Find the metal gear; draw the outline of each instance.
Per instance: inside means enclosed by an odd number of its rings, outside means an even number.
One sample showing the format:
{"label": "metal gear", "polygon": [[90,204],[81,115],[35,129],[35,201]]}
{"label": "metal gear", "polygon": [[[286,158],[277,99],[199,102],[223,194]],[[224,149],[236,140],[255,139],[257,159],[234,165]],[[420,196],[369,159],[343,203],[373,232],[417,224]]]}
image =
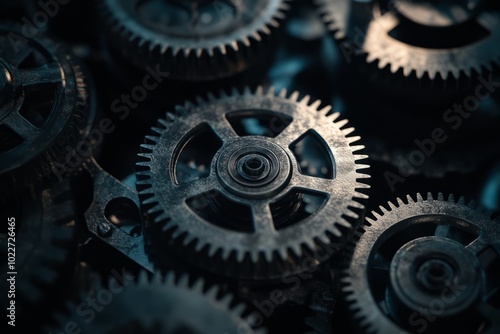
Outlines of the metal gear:
{"label": "metal gear", "polygon": [[0,177],[6,194],[11,193],[14,188],[21,188],[26,185],[37,184],[57,174],[63,174],[60,169],[62,165],[66,166],[72,154],[67,147],[73,148],[89,134],[95,115],[96,106],[85,69],[65,50],[49,41],[40,38],[24,39],[21,32],[10,25],[0,25]]}
{"label": "metal gear", "polygon": [[[265,93],[261,87],[254,94],[248,88],[242,93],[235,91],[229,96],[222,92],[220,98],[209,95],[208,102],[198,98],[198,106],[190,103],[176,109],[176,113],[168,113],[153,130],[155,135],[146,137],[147,144],[142,145],[144,151],[138,164],[137,183],[143,209],[148,221],[145,226],[145,233],[155,253],[162,255],[173,249],[182,257],[204,269],[228,276],[253,279],[275,279],[287,271],[301,271],[302,260],[309,258],[308,265],[314,266],[327,259],[328,255],[320,257],[317,252],[333,254],[341,248],[363,214],[363,200],[367,199],[369,166],[360,161],[367,159],[359,153],[364,147],[356,144],[361,138],[350,135],[355,129],[347,127],[348,120],[337,121],[338,113],[330,113],[329,107],[318,111],[320,101],[310,104],[308,95],[300,101],[297,91],[289,97],[284,89],[277,96],[273,88]],[[311,161],[304,160],[297,148],[305,141],[309,152],[318,152],[324,164],[320,170],[310,170]],[[184,174],[187,169],[178,166],[188,163],[192,164],[193,157],[198,161],[192,166],[198,166],[192,176]]]}
{"label": "metal gear", "polygon": [[[470,1],[438,1],[384,0],[356,1],[352,0],[316,0],[325,22],[340,46],[345,56],[351,59],[355,58],[374,65],[378,70],[390,75],[391,82],[397,82],[396,87],[405,78],[439,80],[443,82],[467,79],[471,77],[491,70],[500,63],[500,13],[495,5],[482,0]],[[431,89],[436,87],[435,82]]]}
{"label": "metal gear", "polygon": [[[242,315],[245,310],[244,304],[234,305],[232,296],[226,293],[221,296],[217,287],[207,289],[203,280],[199,279],[192,283],[187,275],[176,277],[170,272],[165,279],[160,275],[155,275],[150,280],[145,272],[141,272],[138,281],[129,283],[123,287],[113,287],[117,291],[103,308],[101,312],[96,312],[93,320],[88,322],[86,317],[76,317],[74,311],[79,309],[77,305],[69,305],[70,318],[60,314],[56,315],[59,325],[63,329],[70,320],[84,333],[108,334],[115,333],[159,333],[163,334],[192,333],[226,333],[230,334],[245,333],[265,333],[262,329],[253,329],[250,324],[252,319],[245,319]],[[97,283],[90,291],[84,291],[82,301],[96,298],[98,302],[103,290],[111,294],[111,287],[107,288]],[[117,285],[116,281],[110,284]]]}
{"label": "metal gear", "polygon": [[[71,264],[76,254],[76,246],[74,220],[76,210],[68,181],[43,191],[38,195],[30,193],[14,198],[0,199],[1,219],[5,222],[0,237],[2,279],[1,285],[3,291],[9,291],[7,279],[11,272],[17,272],[15,286],[16,313],[18,317],[18,324],[23,327],[30,321],[36,321],[37,317],[32,312],[40,315],[44,313],[34,309],[42,305],[46,307],[52,304],[61,293],[61,288],[67,278],[67,274],[71,272]],[[7,250],[15,247],[15,268],[10,267],[7,261]],[[15,237],[11,238],[7,230],[8,218],[15,218]],[[6,298],[2,298],[2,307],[7,308],[10,301]]]}
{"label": "metal gear", "polygon": [[142,1],[114,0],[101,0],[99,7],[105,18],[110,32],[110,42],[120,54],[142,69],[146,67],[159,65],[162,70],[169,72],[171,78],[192,81],[212,80],[230,76],[245,70],[259,59],[258,57],[265,49],[270,47],[269,39],[273,36],[285,18],[285,12],[289,9],[288,0],[198,0],[194,1],[176,0],[161,1],[155,0]]}
{"label": "metal gear", "polygon": [[448,332],[475,333],[498,332],[498,324],[495,319],[488,317],[499,307],[500,291],[499,278],[500,246],[500,221],[491,219],[487,213],[476,208],[473,204],[465,205],[462,197],[457,203],[451,195],[446,201],[441,194],[435,199],[429,193],[425,201],[420,194],[415,200],[408,195],[406,203],[398,199],[397,204],[389,203],[390,209],[380,207],[381,213],[373,212],[374,219],[368,219],[352,251],[352,257],[345,271],[343,291],[356,322],[366,333],[437,333]]}

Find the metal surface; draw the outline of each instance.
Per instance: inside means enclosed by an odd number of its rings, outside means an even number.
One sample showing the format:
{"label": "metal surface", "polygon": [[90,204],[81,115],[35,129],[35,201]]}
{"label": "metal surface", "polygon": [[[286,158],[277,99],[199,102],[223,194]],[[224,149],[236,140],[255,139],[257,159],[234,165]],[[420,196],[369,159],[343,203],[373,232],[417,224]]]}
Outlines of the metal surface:
{"label": "metal surface", "polygon": [[[183,257],[203,268],[220,274],[244,278],[265,279],[276,278],[319,250],[331,254],[337,252],[346,240],[363,210],[362,200],[367,198],[365,193],[369,186],[365,184],[369,177],[365,172],[368,166],[358,162],[366,158],[358,153],[364,146],[356,146],[359,137],[349,135],[354,129],[346,127],[347,121],[337,121],[338,114],[326,115],[330,109],[317,110],[318,103],[309,104],[309,97],[298,102],[298,93],[287,97],[284,90],[277,97],[273,89],[265,93],[260,89],[254,94],[247,90],[242,94],[235,92],[230,96],[223,96],[219,99],[212,97],[206,102],[200,100],[198,106],[190,105],[177,109],[177,115],[168,112],[166,120],[159,120],[159,128],[153,128],[155,136],[147,136],[148,144],[143,145],[145,153],[140,155],[144,161],[138,163],[138,185],[144,212],[148,215],[149,221],[146,225],[146,233],[157,253],[168,253],[172,248]],[[259,188],[264,193],[248,197],[227,188],[225,172],[227,150],[234,153],[234,147],[247,147],[252,149],[247,153],[254,153],[266,147],[278,150],[281,172],[277,177],[278,187],[269,192],[267,186],[247,187],[247,191],[255,195],[254,190]],[[201,127],[209,128],[223,144],[211,159],[210,168],[205,177],[179,184],[176,178],[176,166],[183,149],[195,130]],[[332,177],[316,177],[303,174],[291,149],[293,144],[313,129],[333,166]],[[314,213],[283,228],[275,226],[276,215],[272,212],[275,204],[295,190],[324,196],[325,202],[316,208]],[[223,215],[236,205],[242,208],[238,211],[241,218],[247,208],[251,213],[249,218],[250,230],[244,231],[235,228],[222,228],[208,222],[186,204],[189,199],[200,195],[202,200],[195,204],[206,206],[214,199],[222,199],[230,203],[222,211]],[[287,119],[268,136],[239,136],[229,122],[228,116],[241,111],[250,116],[271,115],[269,124],[279,124],[280,119]],[[326,259],[323,255],[322,259],[313,259],[313,266]],[[280,204],[288,207],[291,203],[286,201]]]}
{"label": "metal surface", "polygon": [[171,78],[194,81],[217,79],[239,73],[255,62],[257,58],[269,45],[265,43],[274,34],[284,18],[289,7],[286,0],[252,0],[236,1],[232,0],[190,1],[147,1],[101,0],[100,7],[110,31],[110,42],[130,61],[142,68],[159,64],[162,70],[169,72]]}
{"label": "metal surface", "polygon": [[407,332],[436,333],[445,331],[475,333],[483,330],[498,331],[498,327],[489,328],[496,322],[484,311],[494,307],[500,288],[497,279],[499,270],[496,266],[500,252],[500,221],[491,219],[486,212],[480,211],[472,205],[466,206],[461,198],[458,204],[451,196],[446,202],[441,195],[435,200],[430,193],[425,201],[419,194],[416,201],[408,196],[405,202],[398,199],[398,205],[389,203],[391,209],[381,208],[381,213],[373,212],[375,219],[368,219],[353,250],[351,261],[345,272],[343,291],[359,327],[365,332],[376,333],[402,333]]}
{"label": "metal surface", "polygon": [[[316,0],[327,24],[334,37],[340,44],[343,51],[353,57],[358,57],[376,65],[380,69],[392,74],[392,80],[401,81],[399,75],[420,79],[425,78],[446,80],[451,79],[461,80],[476,73],[484,73],[484,69],[491,69],[494,64],[500,65],[500,14],[493,5],[480,7],[479,13],[467,14],[468,20],[459,19],[438,23],[436,18],[435,7],[425,7],[426,1],[411,2],[407,1],[382,1],[374,0],[366,1],[344,0]],[[414,23],[415,8],[422,12]],[[405,14],[406,19],[401,19],[399,9]],[[413,9],[410,15],[408,7],[410,2]],[[440,1],[439,5],[448,6],[445,1]],[[448,25],[448,27],[434,27],[437,25]]]}

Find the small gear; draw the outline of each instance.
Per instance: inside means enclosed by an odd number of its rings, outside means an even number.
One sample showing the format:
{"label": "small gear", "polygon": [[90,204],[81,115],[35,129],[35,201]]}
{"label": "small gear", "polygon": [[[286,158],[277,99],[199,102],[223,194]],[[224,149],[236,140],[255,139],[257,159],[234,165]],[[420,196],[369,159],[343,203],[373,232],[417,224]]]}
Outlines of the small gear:
{"label": "small gear", "polygon": [[259,56],[265,49],[270,47],[270,37],[273,37],[285,18],[285,12],[289,9],[288,0],[199,0],[195,1],[175,0],[162,1],[156,0],[141,1],[137,0],[100,0],[99,7],[105,18],[110,32],[110,42],[120,54],[142,69],[146,67],[159,65],[162,70],[170,73],[170,78],[191,81],[212,80],[230,76],[246,69],[260,59]]}
{"label": "small gear", "polygon": [[[92,290],[82,292],[83,307],[76,305],[68,305],[70,317],[60,314],[56,315],[60,327],[64,328],[69,321],[74,322],[77,328],[83,333],[109,334],[114,333],[159,333],[163,334],[192,333],[225,333],[229,334],[246,333],[265,333],[263,329],[253,329],[250,324],[252,320],[243,318],[242,313],[246,310],[242,304],[234,305],[232,295],[226,294],[221,296],[217,287],[206,289],[204,281],[200,279],[191,284],[187,275],[175,277],[173,273],[168,273],[164,280],[160,275],[156,275],[149,279],[145,272],[140,272],[138,282],[126,282],[129,284],[121,287],[118,282],[111,278],[108,288],[96,283]],[[105,302],[96,305],[102,308],[101,312],[94,312],[95,316],[91,322],[86,317],[74,315],[83,313],[74,310],[85,310],[85,301],[94,299],[98,304],[101,299]],[[105,295],[112,297],[101,297]]]}
{"label": "small gear", "polygon": [[457,203],[451,195],[446,201],[441,194],[436,199],[429,193],[426,200],[419,194],[415,200],[408,195],[406,203],[398,198],[397,204],[389,203],[390,209],[381,207],[381,213],[373,212],[374,219],[368,219],[365,227],[360,233],[343,279],[343,291],[356,322],[366,333],[437,333],[448,332],[475,333],[498,332],[496,320],[489,317],[499,305],[500,295],[499,275],[500,251],[500,221],[491,219],[487,213],[476,208],[473,204],[465,205],[462,197]]}
{"label": "small gear", "polygon": [[94,119],[96,106],[84,68],[69,54],[60,47],[47,40],[37,38],[26,40],[20,31],[9,25],[0,25],[0,175],[5,193],[9,194],[16,188],[22,188],[27,185],[37,184],[55,175],[63,175],[62,166],[67,167],[75,153],[67,148],[76,149],[77,144],[88,135]]}
{"label": "small gear", "polygon": [[[308,95],[300,101],[297,91],[289,97],[284,89],[277,96],[273,88],[265,93],[261,87],[254,94],[248,88],[242,93],[235,91],[229,96],[222,91],[220,99],[210,94],[207,102],[200,98],[197,105],[189,103],[159,121],[153,136],[147,136],[137,168],[138,188],[144,213],[147,217],[145,232],[154,253],[162,255],[172,249],[182,257],[206,270],[229,276],[253,279],[274,279],[289,270],[300,271],[301,261],[309,257],[308,265],[316,265],[328,258],[316,259],[317,252],[333,254],[341,248],[363,214],[369,176],[367,172],[369,166],[362,163],[367,157],[359,153],[364,147],[356,144],[361,138],[352,135],[354,129],[347,126],[348,120],[337,120],[339,113],[331,113],[329,107],[318,111],[320,101],[310,104]],[[184,164],[191,166],[194,172],[185,174],[188,169]]]}
{"label": "small gear", "polygon": [[[2,272],[2,291],[9,291],[8,279],[13,271],[17,273],[15,283],[15,300],[16,304],[17,324],[24,327],[29,319],[35,322],[38,318],[32,314],[36,307],[51,305],[62,293],[61,289],[69,272],[76,252],[75,230],[74,226],[75,206],[68,181],[41,192],[37,197],[32,192],[16,198],[0,199],[1,219],[5,222],[0,237],[0,244],[2,255],[2,261],[0,265]],[[7,253],[13,246],[15,251],[15,263],[13,268],[7,261]],[[10,301],[6,298],[2,298],[2,307],[7,308]],[[8,222],[15,222],[12,229],[7,229]],[[12,232],[16,233],[14,237],[8,233]],[[44,312],[35,311],[39,315]]]}
{"label": "small gear", "polygon": [[455,89],[457,80],[465,83],[472,77],[492,70],[500,64],[500,13],[497,7],[485,1],[440,1],[436,3],[432,1],[388,0],[355,1],[347,0],[316,0],[325,21],[334,37],[339,43],[344,56],[351,61],[357,59],[370,64],[377,68],[376,73],[384,73],[390,76],[387,84],[392,82],[394,87],[399,86],[403,80],[408,85],[408,78],[418,80],[416,88],[422,89],[423,81],[430,79],[429,87],[431,92],[441,83]]}

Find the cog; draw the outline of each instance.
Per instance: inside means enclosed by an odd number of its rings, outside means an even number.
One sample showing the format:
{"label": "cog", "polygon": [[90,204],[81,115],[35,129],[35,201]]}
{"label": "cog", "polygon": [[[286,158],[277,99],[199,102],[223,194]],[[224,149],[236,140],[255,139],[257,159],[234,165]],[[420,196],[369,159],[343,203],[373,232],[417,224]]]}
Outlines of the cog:
{"label": "cog", "polygon": [[368,219],[352,251],[352,255],[343,279],[343,292],[355,319],[364,332],[377,333],[432,333],[445,332],[476,333],[490,330],[493,325],[495,333],[498,329],[496,319],[488,317],[498,306],[499,295],[500,227],[498,220],[492,220],[487,213],[476,208],[473,204],[465,205],[463,197],[456,202],[452,195],[446,201],[441,193],[435,200],[429,193],[426,200],[419,194],[415,200],[408,196],[405,202],[398,198],[397,204],[389,203],[390,209],[380,207],[381,213],[373,212],[374,219]]}
{"label": "cog", "polygon": [[500,14],[493,4],[480,5],[483,1],[462,2],[444,1],[433,2],[429,1],[391,0],[354,1],[348,0],[316,0],[326,24],[348,59],[357,58],[373,65],[391,76],[391,80],[408,78],[438,80],[445,82],[468,79],[492,70],[500,64]]}
{"label": "cog", "polygon": [[36,38],[28,40],[22,38],[21,31],[6,25],[0,25],[0,178],[8,195],[13,189],[40,183],[57,174],[62,175],[61,166],[66,166],[72,153],[67,151],[67,147],[73,148],[88,135],[94,119],[96,107],[85,70],[72,56],[59,47],[46,40]]}
{"label": "cog", "polygon": [[261,53],[270,46],[269,42],[285,18],[285,12],[289,9],[288,0],[199,0],[195,1],[173,0],[164,1],[154,0],[141,1],[111,0],[101,0],[99,7],[106,20],[110,35],[110,42],[120,54],[142,69],[146,67],[159,65],[162,70],[169,72],[171,78],[192,81],[212,80],[230,76],[243,71],[258,60]]}
{"label": "cog", "polygon": [[[188,334],[209,333],[265,333],[262,329],[255,330],[250,326],[251,319],[245,319],[241,316],[246,308],[241,304],[234,306],[232,296],[228,294],[218,296],[219,291],[216,286],[206,290],[204,281],[200,279],[190,285],[188,275],[176,277],[170,272],[164,280],[160,275],[155,275],[150,280],[145,272],[140,272],[138,282],[132,282],[123,287],[116,287],[117,282],[109,282],[113,285],[116,292],[109,302],[106,298],[106,305],[102,306],[102,312],[95,312],[95,319],[86,322],[87,318],[75,315],[78,305],[68,305],[70,317],[61,314],[55,315],[62,329],[69,321],[73,321],[82,333],[109,334],[114,333],[154,333],[171,334],[184,333]],[[84,291],[82,301],[93,299],[99,301],[100,295],[104,295],[103,290],[111,295],[112,289],[97,285],[91,292]]]}
{"label": "cog", "polygon": [[[23,326],[29,317],[30,321],[35,321],[37,317],[33,315],[34,307],[46,307],[55,301],[57,296],[61,294],[60,290],[65,278],[76,252],[75,232],[74,226],[75,207],[68,181],[41,192],[41,195],[36,196],[30,193],[18,198],[0,199],[1,219],[6,222],[0,234],[0,245],[2,253],[2,261],[0,266],[2,270],[2,284],[3,291],[8,291],[7,280],[10,276],[9,272],[17,272],[15,287],[17,324]],[[7,250],[15,244],[15,264],[12,268],[7,261]],[[7,230],[8,218],[15,218],[14,238],[8,234],[12,230]],[[3,298],[2,306],[6,308],[9,302],[8,298]],[[44,312],[36,311],[35,313],[39,315]]]}
{"label": "cog", "polygon": [[[255,279],[273,279],[290,270],[300,272],[303,259],[313,257],[313,266],[327,258],[317,259],[317,252],[334,254],[343,246],[363,213],[369,176],[366,172],[369,166],[362,163],[367,157],[359,153],[364,147],[356,144],[361,138],[350,135],[355,129],[347,127],[348,120],[337,120],[339,113],[330,113],[329,107],[318,111],[320,101],[310,104],[308,95],[300,101],[297,91],[288,98],[285,89],[276,96],[274,88],[265,93],[261,87],[254,94],[247,88],[242,94],[235,90],[229,97],[224,91],[219,99],[210,94],[207,102],[200,98],[197,105],[189,103],[159,121],[153,136],[147,136],[138,165],[137,184],[144,212],[147,217],[145,233],[155,254],[164,254],[172,250],[192,263],[206,270],[232,277]],[[297,147],[324,161],[320,170],[305,168],[313,164],[297,152]],[[182,166],[187,163],[204,168],[205,174],[200,178],[199,168],[190,176]]]}

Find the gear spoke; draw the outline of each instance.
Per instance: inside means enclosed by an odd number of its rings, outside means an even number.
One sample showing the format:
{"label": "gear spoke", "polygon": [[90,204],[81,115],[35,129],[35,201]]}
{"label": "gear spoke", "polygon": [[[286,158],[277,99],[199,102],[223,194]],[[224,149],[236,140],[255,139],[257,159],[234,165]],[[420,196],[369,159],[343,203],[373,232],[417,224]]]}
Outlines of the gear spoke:
{"label": "gear spoke", "polygon": [[275,233],[274,223],[272,213],[270,207],[268,203],[263,204],[262,202],[258,204],[254,205],[252,211],[253,211],[254,223],[255,230],[257,234],[266,234]]}
{"label": "gear spoke", "polygon": [[283,131],[276,136],[275,141],[278,144],[284,147],[287,147],[297,140],[301,136],[309,129],[303,127],[305,126],[298,121],[294,119]]}
{"label": "gear spoke", "polygon": [[176,196],[173,200],[182,201],[204,194],[210,194],[211,190],[217,187],[215,183],[214,184],[213,176],[205,177],[194,181],[182,184],[177,186],[176,191],[180,196]]}
{"label": "gear spoke", "polygon": [[434,235],[438,237],[442,237],[447,238],[449,237],[450,230],[450,226],[448,225],[438,225],[436,228]]}
{"label": "gear spoke", "polygon": [[224,142],[226,142],[232,139],[239,137],[225,117],[221,117],[216,120],[210,123],[210,127],[214,130],[218,137]]}
{"label": "gear spoke", "polygon": [[327,179],[309,176],[300,173],[296,173],[293,177],[291,182],[294,186],[305,190],[309,190],[329,194],[333,192],[335,188],[335,180],[331,179]]}
{"label": "gear spoke", "polygon": [[4,125],[5,124],[12,130],[26,141],[35,140],[41,131],[31,123],[25,118],[17,112],[12,112],[8,117],[3,120]]}
{"label": "gear spoke", "polygon": [[23,86],[30,86],[44,84],[61,82],[62,80],[60,67],[56,64],[52,63],[54,64],[44,65],[44,66],[32,69],[20,70],[22,81]]}
{"label": "gear spoke", "polygon": [[475,254],[477,254],[485,248],[485,244],[484,244],[483,240],[479,239],[476,239],[468,245],[467,244],[467,249]]}

